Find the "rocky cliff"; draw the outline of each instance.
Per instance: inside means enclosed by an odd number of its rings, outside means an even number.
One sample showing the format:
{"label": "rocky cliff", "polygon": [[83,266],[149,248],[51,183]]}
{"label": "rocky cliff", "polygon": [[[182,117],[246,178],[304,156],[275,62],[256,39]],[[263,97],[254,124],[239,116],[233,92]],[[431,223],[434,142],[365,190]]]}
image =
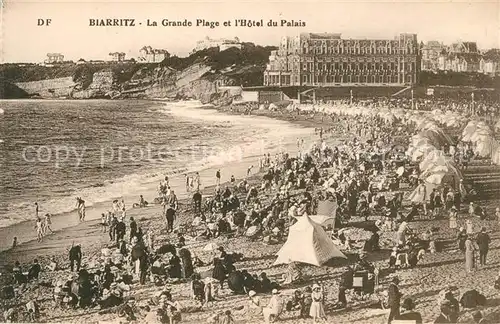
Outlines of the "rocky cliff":
{"label": "rocky cliff", "polygon": [[15,83],[16,86],[23,90],[29,95],[34,97],[51,98],[71,97],[71,94],[76,84],[71,77],[65,77],[63,78],[58,78],[45,80],[25,82],[19,82]]}
{"label": "rocky cliff", "polygon": [[0,65],[0,79],[14,84],[29,96],[45,98],[73,98],[77,99],[108,98],[118,99],[131,98],[151,98],[198,99],[205,103],[230,101],[232,96],[230,92],[217,90],[222,85],[260,85],[266,62],[272,48],[256,46],[247,42],[242,49],[231,48],[221,52],[217,48],[213,48],[197,52],[185,58],[171,57],[158,64],[148,64],[131,62],[127,63],[103,63],[67,64],[51,67],[44,67],[33,64],[27,66],[23,65]]}

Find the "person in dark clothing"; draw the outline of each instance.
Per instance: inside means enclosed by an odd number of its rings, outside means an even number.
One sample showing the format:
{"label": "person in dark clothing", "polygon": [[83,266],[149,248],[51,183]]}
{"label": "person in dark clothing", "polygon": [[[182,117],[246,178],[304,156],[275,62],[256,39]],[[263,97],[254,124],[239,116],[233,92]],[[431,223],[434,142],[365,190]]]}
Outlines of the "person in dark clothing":
{"label": "person in dark clothing", "polygon": [[347,304],[346,294],[346,290],[351,289],[352,289],[353,285],[353,278],[354,272],[352,268],[351,267],[347,267],[346,271],[341,275],[341,280],[339,286],[338,301],[340,305],[339,306],[345,307]]}
{"label": "person in dark clothing", "polygon": [[122,241],[119,242],[119,249],[121,254],[125,257],[128,255],[127,246],[126,242],[122,240]]}
{"label": "person in dark clothing", "polygon": [[126,226],[124,222],[120,219],[115,226],[116,240],[117,243],[121,241],[119,240],[123,240],[126,232]]}
{"label": "person in dark clothing", "polygon": [[116,217],[117,216],[113,216],[109,221],[109,233],[110,241],[114,241],[116,236],[116,226],[118,222],[118,221]]}
{"label": "person in dark clothing", "polygon": [[105,266],[104,271],[102,276],[103,280],[102,288],[105,289],[110,289],[110,287],[115,277],[111,270],[111,266],[108,264],[106,265]]}
{"label": "person in dark clothing", "polygon": [[13,266],[13,271],[14,279],[17,284],[22,284],[27,283],[27,277],[23,274],[19,261],[16,261],[14,267]]}
{"label": "person in dark clothing", "polygon": [[398,283],[399,285],[399,278],[395,277],[392,281],[389,287],[388,292],[388,302],[390,310],[389,316],[388,319],[388,324],[389,324],[396,318],[400,315],[400,307],[401,295],[402,295],[399,290]]}
{"label": "person in dark clothing", "polygon": [[72,246],[69,252],[69,259],[70,263],[71,271],[74,271],[74,267],[76,263],[76,269],[77,273],[80,269],[82,256],[81,246],[79,245],[75,245],[77,246]]}
{"label": "person in dark clothing", "polygon": [[202,213],[202,196],[199,190],[198,190],[193,194],[193,198],[194,212],[197,213]]}
{"label": "person in dark clothing", "polygon": [[489,236],[486,232],[486,228],[482,227],[481,233],[479,233],[476,239],[476,242],[479,248],[479,255],[480,265],[486,265],[486,259],[489,248],[489,243],[490,245],[491,240]]}
{"label": "person in dark clothing", "polygon": [[173,232],[174,228],[175,214],[175,209],[170,207],[166,210],[165,215],[167,223],[167,232]]}
{"label": "person in dark clothing", "polygon": [[454,323],[450,320],[449,316],[451,312],[450,305],[449,301],[444,301],[441,305],[440,307],[441,313],[434,321],[433,323],[437,324],[450,323]]}
{"label": "person in dark clothing", "polygon": [[146,280],[149,267],[149,263],[148,256],[145,254],[140,257],[139,265],[140,277],[139,275],[140,280],[140,284],[143,285],[146,283]]}
{"label": "person in dark clothing", "polygon": [[260,279],[262,286],[262,293],[267,293],[271,292],[273,288],[270,280],[265,272],[262,272],[260,276],[261,277]]}
{"label": "person in dark clothing", "polygon": [[169,277],[172,278],[176,278],[180,279],[182,277],[181,272],[182,274],[181,262],[180,258],[176,255],[178,254],[175,254],[170,258],[169,263],[169,271],[168,269]]}
{"label": "person in dark clothing", "polygon": [[463,252],[465,252],[465,241],[466,241],[468,236],[466,230],[462,227],[461,227],[457,236],[458,244],[458,248]]}
{"label": "person in dark clothing", "polygon": [[28,281],[34,279],[38,279],[39,274],[41,271],[41,267],[36,258],[33,263],[29,269],[28,274]]}
{"label": "person in dark clothing", "polygon": [[456,299],[451,291],[448,291],[445,295],[445,301],[449,302],[449,309],[450,311],[448,315],[449,320],[453,323],[457,323],[459,315],[460,307],[458,300]]}
{"label": "person in dark clothing", "polygon": [[243,279],[243,284],[245,291],[245,293],[247,293],[255,288],[254,286],[254,282],[253,277],[249,274],[247,270],[242,270],[241,272]]}
{"label": "person in dark clothing", "polygon": [[226,278],[226,272],[224,266],[222,262],[219,258],[214,258],[214,267],[212,275],[212,277],[220,282],[220,287],[222,290],[224,282],[224,281]]}
{"label": "person in dark clothing", "polygon": [[231,272],[230,272],[227,279],[228,281],[228,286],[230,290],[237,294],[245,294],[244,278],[243,274],[239,271],[233,271]]}
{"label": "person in dark clothing", "polygon": [[406,310],[403,313],[395,318],[396,320],[405,321],[412,321],[417,324],[422,324],[422,317],[420,313],[414,311],[415,306],[413,300],[410,298],[406,298],[403,302],[402,307]]}
{"label": "person in dark clothing", "polygon": [[183,248],[178,251],[181,260],[184,271],[184,276],[185,278],[189,278],[193,275],[194,271],[192,260],[191,252],[187,249]]}
{"label": "person in dark clothing", "polygon": [[137,234],[137,228],[138,230],[137,224],[133,217],[130,217],[130,233],[129,242],[131,242],[133,237],[135,237]]}

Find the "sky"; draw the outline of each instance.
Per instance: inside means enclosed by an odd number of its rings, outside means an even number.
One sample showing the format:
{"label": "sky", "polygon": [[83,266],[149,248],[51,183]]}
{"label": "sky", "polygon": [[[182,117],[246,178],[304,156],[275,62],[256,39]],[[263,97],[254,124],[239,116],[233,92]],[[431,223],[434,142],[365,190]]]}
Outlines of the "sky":
{"label": "sky", "polygon": [[[91,59],[109,60],[109,52],[125,52],[128,58],[137,56],[140,48],[147,45],[168,50],[172,55],[185,56],[195,47],[196,41],[204,38],[239,37],[241,41],[252,42],[261,45],[278,45],[281,37],[296,35],[302,32],[328,32],[341,33],[343,38],[367,38],[392,39],[400,32],[417,33],[419,41],[437,40],[448,44],[458,41],[476,41],[481,49],[500,48],[500,0],[470,2],[453,0],[444,1],[426,0],[328,1],[255,1],[251,2],[240,0],[212,1],[200,0],[159,2],[141,0],[81,1],[56,0],[49,1],[33,0],[29,1],[3,0],[1,15],[2,36],[0,46],[0,62],[42,62],[50,51],[64,54],[66,60]],[[223,27],[222,23],[228,19],[233,25],[235,19],[265,20],[292,20],[305,22],[306,27]],[[204,19],[208,21],[219,21],[222,26],[212,29],[205,27],[164,27],[160,24],[162,19],[175,20],[189,20]],[[89,27],[89,19],[108,19],[120,18],[135,19],[136,27]],[[38,19],[51,19],[50,26],[37,26]],[[146,19],[159,22],[159,27],[146,27]]]}

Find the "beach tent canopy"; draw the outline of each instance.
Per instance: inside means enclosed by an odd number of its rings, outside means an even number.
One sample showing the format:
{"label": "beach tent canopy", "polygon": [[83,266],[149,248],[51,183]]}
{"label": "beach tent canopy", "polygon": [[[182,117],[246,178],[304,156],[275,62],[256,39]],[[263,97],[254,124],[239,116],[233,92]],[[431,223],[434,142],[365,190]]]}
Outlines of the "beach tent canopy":
{"label": "beach tent canopy", "polygon": [[484,158],[491,157],[497,149],[498,147],[498,142],[492,137],[488,136],[484,136],[477,141],[476,146],[474,149],[474,153],[479,156]]}
{"label": "beach tent canopy", "polygon": [[[309,215],[309,217],[313,222],[322,226],[326,226],[330,225],[333,227],[335,222],[335,218],[330,216],[324,215]],[[293,216],[297,219],[304,217],[305,216]]]}
{"label": "beach tent canopy", "polygon": [[295,224],[290,227],[287,240],[278,253],[278,258],[273,265],[284,264],[294,262],[300,262],[320,266],[324,264],[333,258],[347,258],[337,247],[322,227],[322,226],[316,223],[308,216],[303,215]]}

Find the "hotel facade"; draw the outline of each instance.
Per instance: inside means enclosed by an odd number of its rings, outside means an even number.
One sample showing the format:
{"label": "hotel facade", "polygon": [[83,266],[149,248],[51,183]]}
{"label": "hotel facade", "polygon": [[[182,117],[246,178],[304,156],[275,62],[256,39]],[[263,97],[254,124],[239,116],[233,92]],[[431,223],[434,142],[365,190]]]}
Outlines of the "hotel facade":
{"label": "hotel facade", "polygon": [[310,33],[303,33],[294,37],[282,37],[278,50],[272,51],[264,75],[264,85],[269,86],[335,86],[363,84],[372,85],[410,85],[416,83],[421,67],[421,58],[420,49],[416,34],[401,34],[392,40],[342,39],[340,34],[324,33],[320,34]]}

